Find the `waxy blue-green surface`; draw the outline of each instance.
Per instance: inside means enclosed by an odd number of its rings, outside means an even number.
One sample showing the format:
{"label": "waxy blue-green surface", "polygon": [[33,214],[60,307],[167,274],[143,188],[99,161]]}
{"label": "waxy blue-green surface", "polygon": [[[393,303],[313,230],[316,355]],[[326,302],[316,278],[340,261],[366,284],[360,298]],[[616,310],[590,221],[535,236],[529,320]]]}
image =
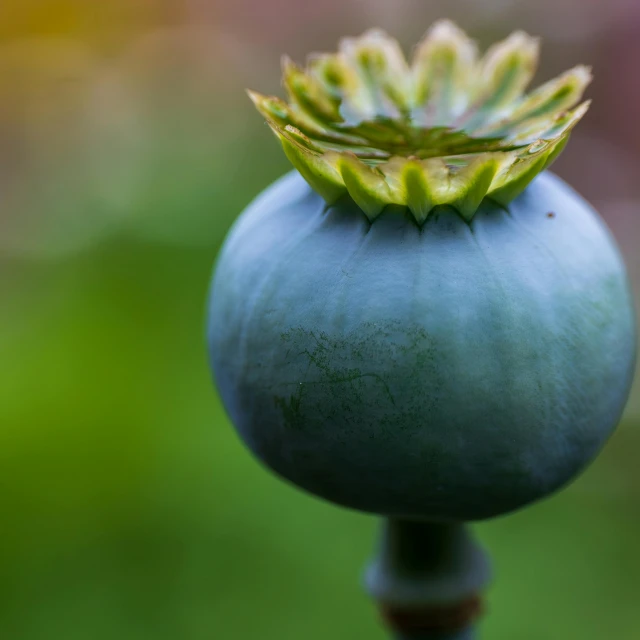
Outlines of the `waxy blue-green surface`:
{"label": "waxy blue-green surface", "polygon": [[452,209],[441,208],[420,228],[404,209],[390,207],[371,224],[350,199],[330,207],[294,172],[264,192],[237,221],[222,249],[212,287],[208,333],[212,366],[225,407],[245,442],[271,469],[313,493],[351,508],[386,514],[461,520],[486,518],[518,508],[553,491],[576,475],[596,454],[619,420],[631,383],[635,346],[634,319],[624,266],[608,230],[588,204],[556,177],[544,173],[506,209],[486,200],[469,224]]}

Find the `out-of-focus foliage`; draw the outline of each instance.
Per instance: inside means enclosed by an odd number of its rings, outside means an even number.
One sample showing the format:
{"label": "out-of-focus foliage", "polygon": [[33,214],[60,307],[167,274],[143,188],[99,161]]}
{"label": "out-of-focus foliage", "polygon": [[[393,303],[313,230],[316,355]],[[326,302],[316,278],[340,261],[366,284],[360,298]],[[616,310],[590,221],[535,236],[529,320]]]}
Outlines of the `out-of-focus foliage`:
{"label": "out-of-focus foliage", "polygon": [[[333,49],[338,36],[381,24],[409,45],[435,18],[451,16],[486,43],[520,26],[546,38],[542,76],[583,61],[594,66],[593,110],[555,166],[601,210],[622,246],[636,291],[639,287],[640,184],[639,99],[634,81],[640,14],[634,1],[578,4],[578,0],[447,2],[329,0],[323,3],[118,0],[5,0],[0,7],[0,574],[0,638],[10,640],[280,639],[385,638],[357,577],[373,543],[375,520],[325,505],[279,482],[251,460],[229,426],[209,379],[203,336],[204,299],[217,248],[234,218],[259,190],[288,168],[280,150],[244,95],[244,86],[275,93],[278,85],[280,53],[287,51],[300,61],[309,49]],[[495,639],[637,639],[640,622],[636,595],[640,572],[639,394],[635,391],[623,425],[597,463],[565,493],[525,512],[477,527],[496,559],[497,577],[485,626],[486,636]]]}

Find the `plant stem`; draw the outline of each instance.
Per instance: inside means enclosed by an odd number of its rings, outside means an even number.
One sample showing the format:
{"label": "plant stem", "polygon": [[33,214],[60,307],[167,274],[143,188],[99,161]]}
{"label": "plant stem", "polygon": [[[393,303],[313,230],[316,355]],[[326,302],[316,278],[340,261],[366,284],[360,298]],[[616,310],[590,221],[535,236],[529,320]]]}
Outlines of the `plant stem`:
{"label": "plant stem", "polygon": [[474,540],[464,524],[419,522],[400,519],[386,519],[384,523],[377,557],[367,571],[366,582],[369,591],[379,604],[382,614],[398,640],[471,640],[475,638],[474,624],[481,611],[480,592],[490,579],[489,563],[486,555]]}
{"label": "plant stem", "polygon": [[470,627],[465,630],[450,633],[446,632],[428,632],[421,635],[397,635],[395,640],[476,640],[477,637],[475,629]]}

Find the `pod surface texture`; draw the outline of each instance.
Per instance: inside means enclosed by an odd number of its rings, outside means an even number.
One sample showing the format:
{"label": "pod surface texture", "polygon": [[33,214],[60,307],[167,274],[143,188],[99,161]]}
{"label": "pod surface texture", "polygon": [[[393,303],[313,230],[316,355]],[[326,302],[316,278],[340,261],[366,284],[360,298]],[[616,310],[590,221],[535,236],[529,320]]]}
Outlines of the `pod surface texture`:
{"label": "pod surface texture", "polygon": [[506,209],[486,200],[469,224],[450,208],[441,208],[420,227],[401,208],[391,206],[371,224],[350,199],[329,207],[295,171],[273,184],[248,207],[231,230],[218,259],[209,301],[208,337],[211,365],[226,409],[244,441],[263,462],[296,485],[333,502],[366,512],[438,520],[476,520],[503,514],[543,497],[567,483],[593,459],[617,424],[629,392],[635,360],[635,328],[633,307],[624,265],[610,233],[595,211],[577,194],[551,173],[543,173]]}

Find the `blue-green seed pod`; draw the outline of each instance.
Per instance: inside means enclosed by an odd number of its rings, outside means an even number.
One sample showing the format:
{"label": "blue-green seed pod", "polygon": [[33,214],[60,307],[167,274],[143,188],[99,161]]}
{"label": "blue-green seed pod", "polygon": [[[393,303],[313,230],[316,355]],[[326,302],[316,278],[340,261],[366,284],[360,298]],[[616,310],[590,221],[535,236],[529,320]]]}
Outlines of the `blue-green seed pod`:
{"label": "blue-green seed pod", "polygon": [[[469,174],[461,192],[440,200],[426,195],[434,179],[433,164],[424,164],[417,179],[405,165],[379,172],[388,185],[404,180],[404,202],[391,198],[378,206],[381,191],[331,156],[343,172],[342,192],[319,188],[311,160],[269,188],[241,215],[224,244],[212,283],[208,325],[210,360],[224,404],[243,440],[262,461],[281,476],[323,498],[354,509],[387,515],[446,521],[476,520],[503,514],[550,494],[576,476],[596,455],[617,424],[630,389],[635,355],[634,313],[625,268],[611,235],[595,211],[560,179],[547,172],[535,176],[551,159],[546,157],[527,173],[503,180],[492,194],[486,179],[479,199],[476,193],[483,174]],[[320,183],[336,177],[327,168]]]}

